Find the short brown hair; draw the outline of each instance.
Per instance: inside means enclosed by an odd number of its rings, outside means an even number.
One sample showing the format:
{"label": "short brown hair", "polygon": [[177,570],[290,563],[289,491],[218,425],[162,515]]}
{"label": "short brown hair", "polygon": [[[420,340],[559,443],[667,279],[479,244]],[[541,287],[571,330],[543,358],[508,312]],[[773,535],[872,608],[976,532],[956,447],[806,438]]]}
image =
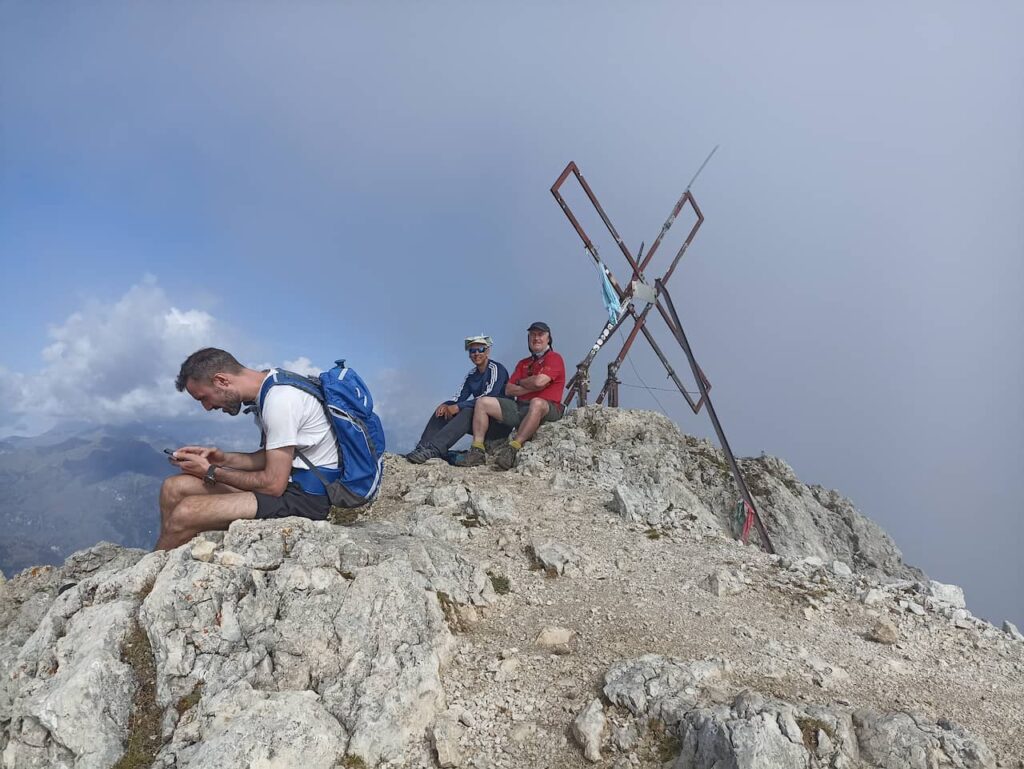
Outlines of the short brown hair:
{"label": "short brown hair", "polygon": [[191,354],[182,364],[176,380],[176,389],[180,392],[184,390],[189,379],[201,382],[209,382],[218,373],[240,374],[244,368],[234,356],[223,350],[211,347],[198,350]]}

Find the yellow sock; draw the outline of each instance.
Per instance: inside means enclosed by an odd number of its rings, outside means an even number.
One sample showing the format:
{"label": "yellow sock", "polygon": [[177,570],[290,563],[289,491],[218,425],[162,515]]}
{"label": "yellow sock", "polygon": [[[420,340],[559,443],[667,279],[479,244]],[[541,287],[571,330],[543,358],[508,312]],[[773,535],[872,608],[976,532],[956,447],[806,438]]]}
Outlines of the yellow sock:
{"label": "yellow sock", "polygon": [[472,448],[476,448],[482,451],[485,451],[485,445],[483,442],[473,441],[472,444]]}
{"label": "yellow sock", "polygon": [[510,440],[509,444],[517,450],[519,450],[522,448],[522,444],[517,440]]}

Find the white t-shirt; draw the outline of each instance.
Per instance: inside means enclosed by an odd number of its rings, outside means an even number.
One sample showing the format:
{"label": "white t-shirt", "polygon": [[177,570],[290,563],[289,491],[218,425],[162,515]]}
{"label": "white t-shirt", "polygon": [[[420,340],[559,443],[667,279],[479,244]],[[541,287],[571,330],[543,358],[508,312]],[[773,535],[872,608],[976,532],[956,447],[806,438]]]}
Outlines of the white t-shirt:
{"label": "white t-shirt", "polygon": [[[265,450],[295,445],[315,466],[336,468],[338,464],[337,444],[322,405],[312,396],[295,387],[282,384],[271,388],[266,396],[258,422],[266,436]],[[293,461],[293,468],[308,469],[306,464],[296,455]]]}

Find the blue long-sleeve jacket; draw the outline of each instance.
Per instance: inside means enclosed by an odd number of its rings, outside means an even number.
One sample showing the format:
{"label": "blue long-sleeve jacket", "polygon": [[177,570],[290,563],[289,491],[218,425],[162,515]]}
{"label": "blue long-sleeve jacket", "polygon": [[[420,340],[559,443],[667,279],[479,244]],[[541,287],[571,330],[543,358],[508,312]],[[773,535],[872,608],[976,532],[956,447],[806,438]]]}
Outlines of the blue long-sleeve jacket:
{"label": "blue long-sleeve jacket", "polygon": [[505,397],[505,388],[509,379],[508,373],[503,365],[495,361],[489,361],[488,365],[482,373],[474,366],[467,374],[460,389],[453,399],[445,402],[459,406],[460,410],[472,407],[477,398],[486,396]]}

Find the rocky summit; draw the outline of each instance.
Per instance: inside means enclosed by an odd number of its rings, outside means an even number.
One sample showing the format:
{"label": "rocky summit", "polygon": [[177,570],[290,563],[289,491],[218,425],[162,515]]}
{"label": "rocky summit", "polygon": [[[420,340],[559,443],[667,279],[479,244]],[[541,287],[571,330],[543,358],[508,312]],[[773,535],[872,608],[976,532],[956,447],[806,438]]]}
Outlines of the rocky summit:
{"label": "rocky summit", "polygon": [[732,514],[738,496],[721,452],[708,442],[682,435],[670,421],[655,413],[587,407],[543,428],[512,472],[454,468],[436,459],[418,467],[391,456],[380,498],[353,523],[241,522],[170,552],[150,553],[102,544],[75,554],[59,567],[32,567],[0,583],[0,765],[3,769],[145,767],[210,769],[400,767],[671,767],[685,769],[1024,767],[1024,638],[1010,622],[1000,629],[972,616],[958,587],[932,581],[905,562],[892,539],[836,492],[801,482],[784,461],[766,456],[740,461],[778,553],[773,555],[734,540]]}

